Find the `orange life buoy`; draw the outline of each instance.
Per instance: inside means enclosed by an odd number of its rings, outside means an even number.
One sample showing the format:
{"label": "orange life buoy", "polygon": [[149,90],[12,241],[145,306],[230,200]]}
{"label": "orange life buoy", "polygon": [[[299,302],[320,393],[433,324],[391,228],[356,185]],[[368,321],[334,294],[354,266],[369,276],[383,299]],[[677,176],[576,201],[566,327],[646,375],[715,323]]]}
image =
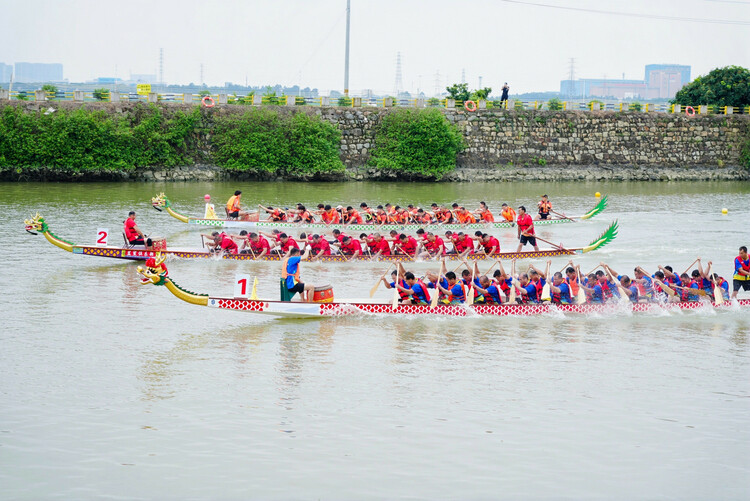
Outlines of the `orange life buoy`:
{"label": "orange life buoy", "polygon": [[477,110],[477,106],[475,102],[470,100],[464,103],[464,106],[467,111],[473,112]]}
{"label": "orange life buoy", "polygon": [[685,112],[687,116],[691,117],[695,115],[695,111],[693,107],[692,106],[688,106],[685,108]]}
{"label": "orange life buoy", "polygon": [[215,103],[212,97],[208,95],[203,97],[201,101],[204,106],[207,107],[214,107]]}

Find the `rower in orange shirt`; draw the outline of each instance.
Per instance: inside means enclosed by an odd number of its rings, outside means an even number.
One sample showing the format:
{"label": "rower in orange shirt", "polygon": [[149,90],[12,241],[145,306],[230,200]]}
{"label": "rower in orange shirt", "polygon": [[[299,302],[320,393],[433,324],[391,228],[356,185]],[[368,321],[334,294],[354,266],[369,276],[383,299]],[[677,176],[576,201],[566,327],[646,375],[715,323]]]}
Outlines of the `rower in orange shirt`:
{"label": "rower in orange shirt", "polygon": [[481,219],[485,223],[494,223],[494,217],[492,213],[488,208],[485,202],[481,200],[480,204],[480,208],[477,212]]}
{"label": "rower in orange shirt", "polygon": [[340,224],[340,215],[338,211],[329,205],[325,205],[324,210],[321,216],[322,220],[325,224]]}
{"label": "rower in orange shirt", "polygon": [[506,203],[502,203],[501,216],[508,222],[515,224],[516,216],[516,211]]}

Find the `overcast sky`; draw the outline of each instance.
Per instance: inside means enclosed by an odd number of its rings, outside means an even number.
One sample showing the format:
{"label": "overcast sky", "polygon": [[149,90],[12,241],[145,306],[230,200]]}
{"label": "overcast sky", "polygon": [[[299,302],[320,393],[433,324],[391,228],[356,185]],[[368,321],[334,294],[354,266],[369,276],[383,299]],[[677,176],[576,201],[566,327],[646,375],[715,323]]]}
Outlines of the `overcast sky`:
{"label": "overcast sky", "polygon": [[[692,65],[692,78],[728,64],[750,67],[750,0],[351,0],[350,93],[355,96],[368,88],[379,94],[394,92],[397,52],[401,53],[403,89],[432,94],[459,80],[464,69],[469,87],[490,86],[497,92],[506,80],[514,93],[557,89],[570,72],[570,58],[574,58],[575,78],[643,78],[645,64],[666,63]],[[278,84],[316,87],[322,91],[343,90],[346,0],[125,0],[27,0],[3,3],[0,36],[0,62],[58,62],[64,64],[64,77],[72,82],[115,76],[127,79],[131,73],[158,73],[160,48],[164,48],[164,80],[173,83],[200,83],[200,64],[204,65],[204,81],[212,86],[229,82],[254,85]]]}

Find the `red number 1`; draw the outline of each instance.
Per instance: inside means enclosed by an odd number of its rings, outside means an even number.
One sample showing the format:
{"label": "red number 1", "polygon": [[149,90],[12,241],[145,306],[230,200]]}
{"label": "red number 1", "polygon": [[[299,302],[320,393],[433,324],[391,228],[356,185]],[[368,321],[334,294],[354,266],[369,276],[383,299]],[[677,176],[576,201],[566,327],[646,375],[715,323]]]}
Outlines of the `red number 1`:
{"label": "red number 1", "polygon": [[237,283],[241,285],[241,294],[242,296],[246,295],[247,283],[247,279],[244,278],[240,280]]}
{"label": "red number 1", "polygon": [[98,244],[106,244],[107,234],[106,232],[102,231],[101,230],[98,234],[100,237],[97,241]]}

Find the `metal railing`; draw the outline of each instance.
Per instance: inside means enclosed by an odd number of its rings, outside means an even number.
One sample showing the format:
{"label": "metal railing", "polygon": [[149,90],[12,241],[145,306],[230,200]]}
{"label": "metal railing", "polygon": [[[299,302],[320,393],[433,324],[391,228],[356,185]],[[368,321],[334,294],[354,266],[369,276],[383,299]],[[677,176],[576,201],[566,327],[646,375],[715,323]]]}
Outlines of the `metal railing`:
{"label": "metal railing", "polygon": [[516,110],[579,111],[599,111],[661,113],[686,113],[690,115],[707,115],[750,114],[750,105],[740,107],[704,105],[684,106],[665,103],[613,102],[606,103],[595,99],[588,102],[551,100],[547,101],[498,100],[460,101],[447,98],[422,98],[326,97],[283,96],[251,94],[243,95],[231,94],[151,93],[144,95],[131,92],[123,93],[108,91],[60,91],[54,92],[32,91],[0,91],[0,99],[37,101],[110,102],[142,102],[191,104],[200,105],[203,98],[207,96],[213,101],[212,105],[260,105],[337,107],[356,108],[362,107],[395,108],[445,108],[471,110],[476,106],[477,110],[490,109]]}

